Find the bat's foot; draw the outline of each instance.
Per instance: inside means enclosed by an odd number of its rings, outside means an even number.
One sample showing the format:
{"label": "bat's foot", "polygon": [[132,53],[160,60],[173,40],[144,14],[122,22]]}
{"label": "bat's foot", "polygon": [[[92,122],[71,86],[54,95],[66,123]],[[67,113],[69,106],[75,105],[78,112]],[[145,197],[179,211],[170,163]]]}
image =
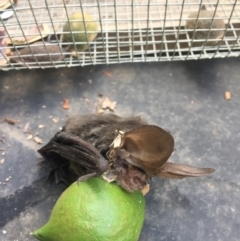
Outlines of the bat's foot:
{"label": "bat's foot", "polygon": [[84,181],[85,181],[90,178],[93,177],[97,176],[97,173],[95,172],[92,173],[84,175],[79,178],[78,177],[77,183],[79,184]]}

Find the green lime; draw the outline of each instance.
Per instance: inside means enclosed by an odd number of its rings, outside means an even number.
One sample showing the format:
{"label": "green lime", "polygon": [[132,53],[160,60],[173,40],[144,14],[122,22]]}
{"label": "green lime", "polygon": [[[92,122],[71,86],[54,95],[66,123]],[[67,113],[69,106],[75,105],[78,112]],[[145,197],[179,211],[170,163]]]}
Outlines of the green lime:
{"label": "green lime", "polygon": [[70,49],[71,51],[75,51],[74,42],[78,42],[80,43],[76,43],[76,50],[80,52],[85,50],[88,48],[88,44],[82,42],[86,42],[90,43],[96,38],[98,29],[98,24],[90,15],[86,14],[82,15],[82,13],[80,12],[75,12],[75,13],[69,16],[69,21],[66,22],[63,28],[63,32],[70,32],[68,33],[63,33],[62,36],[62,41],[65,42],[69,42],[74,44],[70,44]]}
{"label": "green lime", "polygon": [[42,227],[33,233],[32,235],[41,241],[137,241],[141,231],[144,219],[145,200],[142,194],[138,191],[131,193],[124,190],[115,183],[108,183],[100,177],[95,177],[79,184],[73,183],[69,188],[65,190],[56,203],[52,211],[49,221]]}

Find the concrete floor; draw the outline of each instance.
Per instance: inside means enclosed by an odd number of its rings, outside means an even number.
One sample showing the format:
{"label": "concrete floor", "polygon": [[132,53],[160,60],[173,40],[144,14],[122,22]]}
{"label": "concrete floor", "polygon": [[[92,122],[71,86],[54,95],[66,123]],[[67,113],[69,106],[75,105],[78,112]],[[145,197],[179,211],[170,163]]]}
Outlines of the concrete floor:
{"label": "concrete floor", "polygon": [[[151,182],[151,191],[147,195],[146,218],[140,241],[178,240],[187,241],[238,241],[240,236],[240,180],[239,176],[240,170],[239,160],[240,142],[240,95],[239,74],[240,58],[236,58],[207,60],[180,62],[148,63],[87,67],[83,68],[12,71],[1,73],[0,84],[0,119],[7,117],[21,121],[13,126],[6,123],[0,123],[0,138],[4,139],[5,143],[0,142],[0,148],[9,147],[6,151],[0,151],[0,163],[4,158],[4,163],[0,165],[0,241],[26,241],[35,240],[28,234],[41,226],[48,220],[52,207],[65,187],[63,184],[58,185],[44,181],[48,173],[38,168],[35,162],[39,156],[37,151],[42,145],[36,143],[32,140],[26,140],[29,134],[23,132],[24,125],[29,122],[33,134],[38,133],[45,145],[66,121],[67,117],[75,114],[96,113],[96,105],[99,101],[99,92],[117,102],[115,113],[122,116],[135,115],[141,113],[148,122],[170,130],[175,139],[177,152],[172,156],[171,161],[203,167],[213,167],[217,171],[212,175],[201,178],[179,180],[154,178]],[[70,100],[70,110],[62,110],[62,102],[65,97]],[[230,91],[232,98],[228,101],[224,99],[224,91]],[[45,128],[39,129],[38,125],[45,125]],[[54,122],[51,118],[56,118],[58,122]],[[107,71],[112,76],[105,76]]]}

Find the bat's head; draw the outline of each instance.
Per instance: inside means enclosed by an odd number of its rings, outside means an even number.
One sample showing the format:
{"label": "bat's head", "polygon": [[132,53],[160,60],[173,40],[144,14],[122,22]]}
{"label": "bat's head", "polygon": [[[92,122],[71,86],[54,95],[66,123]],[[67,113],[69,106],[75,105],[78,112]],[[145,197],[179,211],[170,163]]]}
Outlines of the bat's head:
{"label": "bat's head", "polygon": [[142,125],[142,126],[135,128],[132,130],[125,133],[120,131],[119,134],[115,139],[110,147],[110,150],[108,154],[108,158],[112,164],[112,172],[115,176],[115,180],[125,189],[128,191],[141,190],[146,186],[148,178],[153,176],[168,159],[174,151],[174,140],[170,133],[166,131],[159,127],[151,125]]}
{"label": "bat's head", "polygon": [[116,157],[116,159],[124,159],[128,163],[143,170],[149,177],[153,176],[156,171],[166,162],[174,151],[174,140],[171,134],[167,131],[157,126],[149,125],[144,125],[130,131],[126,133],[122,133],[114,140],[110,154]]}
{"label": "bat's head", "polygon": [[214,168],[200,168],[187,165],[168,162],[167,161],[174,151],[174,140],[171,134],[167,131],[157,126],[149,125],[143,125],[128,132],[119,134],[110,147],[109,159],[113,161],[113,173],[115,171],[116,179],[123,188],[127,190],[141,190],[146,184],[147,179],[154,176],[172,178],[198,177],[210,174],[214,172]]}

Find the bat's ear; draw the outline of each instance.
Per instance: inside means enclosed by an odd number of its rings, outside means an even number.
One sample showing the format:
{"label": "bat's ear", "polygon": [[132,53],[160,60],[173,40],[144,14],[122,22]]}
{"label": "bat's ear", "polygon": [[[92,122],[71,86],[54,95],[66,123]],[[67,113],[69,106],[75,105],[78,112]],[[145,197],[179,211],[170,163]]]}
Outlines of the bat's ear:
{"label": "bat's ear", "polygon": [[171,178],[181,179],[187,177],[199,177],[207,175],[212,173],[216,170],[212,168],[199,168],[191,166],[180,164],[168,162],[166,162],[159,170],[155,175],[156,176],[162,177]]}

